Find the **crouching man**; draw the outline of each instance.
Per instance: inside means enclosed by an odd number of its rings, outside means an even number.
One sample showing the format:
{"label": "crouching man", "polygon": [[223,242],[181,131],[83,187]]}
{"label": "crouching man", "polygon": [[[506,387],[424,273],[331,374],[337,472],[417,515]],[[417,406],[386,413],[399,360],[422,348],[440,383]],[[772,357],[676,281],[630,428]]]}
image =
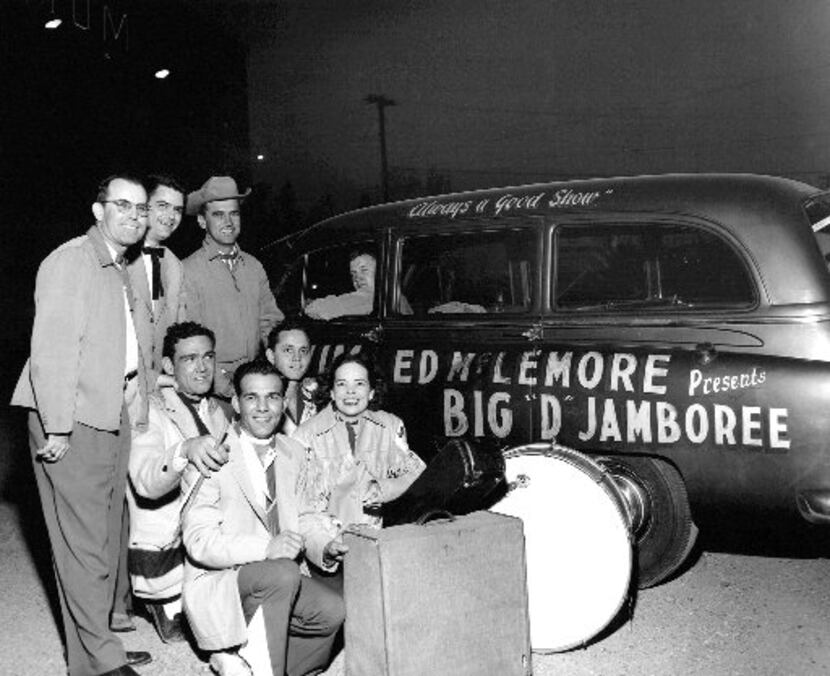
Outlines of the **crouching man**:
{"label": "crouching man", "polygon": [[128,559],[134,594],[143,600],[160,637],[165,642],[184,640],[181,623],[181,601],[184,555],[181,539],[180,516],[182,505],[180,480],[188,464],[199,474],[207,476],[227,462],[228,452],[221,442],[228,428],[230,411],[222,408],[227,405],[210,396],[215,367],[215,339],[212,331],[194,322],[172,324],[164,336],[161,368],[175,380],[175,387],[164,387],[151,395],[147,430],[134,433],[129,464],[130,488],[127,493],[130,516],[130,539]]}
{"label": "crouching man", "polygon": [[182,490],[194,492],[189,507],[183,514],[183,537],[188,556],[185,566],[184,607],[199,647],[212,652],[211,665],[219,674],[238,673],[240,658],[234,650],[247,641],[247,625],[261,606],[273,676],[300,676],[319,672],[329,663],[334,638],[344,619],[344,605],[340,595],[305,575],[305,563],[299,563],[303,554],[324,570],[335,570],[346,549],[323,520],[305,519],[299,523],[297,492],[305,461],[304,447],[276,431],[283,413],[282,381],[277,370],[267,361],[245,363],[235,371],[233,406],[239,418],[228,436],[229,462],[204,482],[198,482],[198,473],[187,471]]}

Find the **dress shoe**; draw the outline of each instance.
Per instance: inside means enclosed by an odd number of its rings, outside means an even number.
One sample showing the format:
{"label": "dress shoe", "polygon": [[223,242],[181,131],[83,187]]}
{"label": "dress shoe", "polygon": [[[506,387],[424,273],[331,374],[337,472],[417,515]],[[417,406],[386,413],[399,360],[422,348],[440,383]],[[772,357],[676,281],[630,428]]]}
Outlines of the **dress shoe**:
{"label": "dress shoe", "polygon": [[115,632],[130,632],[136,630],[136,626],[131,615],[120,613],[112,613],[110,620],[110,629]]}
{"label": "dress shoe", "polygon": [[138,672],[128,665],[122,665],[122,666],[112,670],[107,671],[99,676],[140,676]]}
{"label": "dress shoe", "polygon": [[210,655],[209,665],[212,672],[218,676],[252,676],[252,671],[248,663],[239,654],[228,652],[215,652]]}
{"label": "dress shoe", "polygon": [[145,651],[126,651],[127,666],[129,667],[146,665],[152,661],[152,657],[150,653]]}
{"label": "dress shoe", "polygon": [[159,636],[164,643],[182,642],[186,640],[183,630],[182,624],[183,620],[182,613],[177,613],[172,619],[168,617],[162,604],[146,602],[145,607]]}

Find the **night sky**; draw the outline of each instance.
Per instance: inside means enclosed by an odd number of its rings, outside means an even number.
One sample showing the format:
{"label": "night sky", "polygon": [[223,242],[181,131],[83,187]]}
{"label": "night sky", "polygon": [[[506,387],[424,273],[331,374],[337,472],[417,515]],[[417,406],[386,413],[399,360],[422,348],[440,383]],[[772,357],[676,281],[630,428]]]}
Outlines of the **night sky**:
{"label": "night sky", "polygon": [[[391,197],[573,177],[692,171],[737,171],[785,175],[819,185],[830,184],[830,3],[818,0],[641,1],[557,0],[259,0],[0,0],[0,180],[3,184],[4,224],[3,273],[9,281],[0,309],[9,320],[0,334],[6,354],[26,352],[35,268],[48,251],[91,225],[90,207],[98,179],[116,169],[174,172],[193,190],[212,174],[231,174],[255,192],[245,206],[243,245],[252,249],[310,220],[381,198],[377,109],[363,100],[370,94],[384,95],[398,104],[385,108]],[[194,221],[187,218],[171,245],[181,256],[191,253],[199,238]],[[42,24],[54,14],[65,21],[57,31],[46,31]],[[170,67],[172,76],[160,82],[151,76],[158,67]]]}
{"label": "night sky", "polygon": [[720,170],[781,174],[817,183],[830,173],[830,3],[818,1],[741,0],[692,2],[587,0],[423,0],[408,2],[330,0],[325,2],[284,3],[277,38],[255,43],[249,67],[252,147],[267,152],[272,163],[262,175],[307,177],[312,193],[327,182],[348,189],[377,189],[379,168],[376,110],[362,101],[369,92],[383,94],[399,104],[386,109],[389,164],[400,174],[425,174],[431,168],[449,177],[453,188],[484,187],[563,177]]}

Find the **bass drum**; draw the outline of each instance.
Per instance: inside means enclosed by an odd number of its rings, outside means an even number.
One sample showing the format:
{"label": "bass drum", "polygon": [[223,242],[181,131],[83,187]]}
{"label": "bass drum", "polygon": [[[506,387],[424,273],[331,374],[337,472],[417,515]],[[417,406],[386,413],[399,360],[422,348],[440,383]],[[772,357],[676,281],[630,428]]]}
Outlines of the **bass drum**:
{"label": "bass drum", "polygon": [[542,443],[522,446],[504,451],[508,493],[491,507],[492,511],[521,518],[524,524],[531,645],[535,652],[557,652],[584,645],[602,631],[617,615],[629,595],[633,557],[631,536],[622,496],[609,472],[589,458],[567,447]]}

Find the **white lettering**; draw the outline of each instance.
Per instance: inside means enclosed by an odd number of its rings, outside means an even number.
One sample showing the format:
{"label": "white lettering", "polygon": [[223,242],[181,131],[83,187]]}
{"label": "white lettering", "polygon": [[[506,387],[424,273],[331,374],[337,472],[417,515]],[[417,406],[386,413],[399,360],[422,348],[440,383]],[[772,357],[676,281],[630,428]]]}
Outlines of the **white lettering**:
{"label": "white lettering", "polygon": [[596,400],[594,396],[587,397],[587,430],[578,432],[579,438],[583,441],[591,440],[596,433],[597,425]]}
{"label": "white lettering", "polygon": [[614,353],[610,373],[610,380],[609,387],[611,391],[618,391],[621,385],[627,392],[634,392],[634,387],[631,376],[636,369],[637,363],[636,357],[632,354],[622,353]]}
{"label": "white lettering", "polygon": [[560,431],[561,427],[561,405],[557,397],[549,394],[541,394],[540,398],[541,412],[541,440],[551,440],[556,438]]}
{"label": "white lettering", "polygon": [[657,365],[658,362],[663,362],[667,365],[671,359],[671,355],[651,354],[647,357],[644,371],[643,384],[643,392],[654,394],[665,394],[666,390],[666,385],[657,385],[653,382],[655,378],[665,378],[668,373],[668,369]]}
{"label": "white lettering", "polygon": [[681,434],[681,430],[677,420],[677,410],[675,406],[667,402],[656,402],[655,406],[657,430],[657,441],[664,444],[677,442],[680,438]]}
{"label": "white lettering", "polygon": [[408,372],[411,368],[414,355],[414,350],[397,350],[395,357],[395,361],[393,369],[393,382],[400,383],[412,383],[412,375]]}
{"label": "white lettering", "polygon": [[761,408],[756,406],[746,406],[742,408],[742,441],[743,445],[752,446],[761,446],[763,442],[760,435],[754,436],[755,433],[759,433],[761,428],[761,421],[758,419],[761,414]]}
{"label": "white lettering", "polygon": [[573,354],[572,352],[567,352],[560,356],[558,352],[549,353],[546,367],[544,385],[547,387],[552,387],[554,381],[560,382],[563,388],[569,388],[570,371]]}
{"label": "white lettering", "polygon": [[499,438],[504,438],[508,436],[512,430],[513,416],[512,410],[509,406],[510,402],[510,394],[505,392],[496,392],[490,398],[488,405],[488,420],[490,428],[495,436]]}
{"label": "white lettering", "polygon": [[537,361],[539,353],[537,350],[533,352],[527,352],[523,353],[519,369],[518,385],[534,386],[538,383],[534,372],[538,366]]}
{"label": "white lettering", "polygon": [[[602,379],[604,368],[604,363],[601,353],[595,351],[591,351],[584,354],[579,360],[577,370],[577,379],[580,385],[587,389],[595,389]],[[592,363],[590,378],[588,375],[589,367]]]}
{"label": "white lettering", "polygon": [[770,447],[776,449],[790,449],[790,439],[784,438],[788,432],[787,419],[789,411],[785,408],[770,408]]}
{"label": "white lettering", "polygon": [[636,442],[638,437],[645,443],[649,443],[652,441],[651,418],[651,402],[647,401],[642,401],[638,407],[636,402],[629,400],[626,402],[627,416],[627,433],[626,438],[628,442],[632,443]]}
{"label": "white lettering", "polygon": [[715,404],[714,409],[714,439],[716,444],[721,445],[725,444],[736,445],[735,429],[737,424],[737,419],[735,414],[731,407],[719,404]]}
{"label": "white lettering", "polygon": [[599,437],[600,441],[605,441],[610,439],[616,441],[621,441],[622,439],[620,428],[617,417],[613,399],[605,399],[602,424]]}
{"label": "white lettering", "polygon": [[691,442],[697,444],[703,443],[707,437],[709,428],[708,413],[702,404],[693,404],[686,410],[685,421],[685,427],[686,435]]}
{"label": "white lettering", "polygon": [[432,350],[425,350],[421,355],[419,366],[418,384],[426,384],[432,382],[436,376],[438,371],[438,354]]}
{"label": "white lettering", "polygon": [[444,428],[445,436],[452,437],[462,436],[469,430],[469,423],[466,415],[464,412],[464,400],[461,392],[454,389],[444,389]]}

